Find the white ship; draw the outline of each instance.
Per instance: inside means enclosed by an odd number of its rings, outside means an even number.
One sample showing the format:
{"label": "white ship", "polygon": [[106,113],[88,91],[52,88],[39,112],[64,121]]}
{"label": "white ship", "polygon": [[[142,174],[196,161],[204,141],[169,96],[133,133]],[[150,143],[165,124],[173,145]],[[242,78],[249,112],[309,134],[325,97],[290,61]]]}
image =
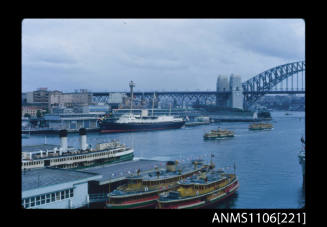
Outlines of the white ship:
{"label": "white ship", "polygon": [[86,134],[85,129],[80,129],[80,149],[67,146],[67,131],[65,130],[60,131],[61,146],[48,144],[29,146],[22,146],[22,170],[26,170],[34,168],[50,167],[63,168],[81,168],[86,167],[106,164],[132,160],[134,156],[134,150],[116,141],[105,143],[99,143],[93,148],[87,145],[86,140]]}

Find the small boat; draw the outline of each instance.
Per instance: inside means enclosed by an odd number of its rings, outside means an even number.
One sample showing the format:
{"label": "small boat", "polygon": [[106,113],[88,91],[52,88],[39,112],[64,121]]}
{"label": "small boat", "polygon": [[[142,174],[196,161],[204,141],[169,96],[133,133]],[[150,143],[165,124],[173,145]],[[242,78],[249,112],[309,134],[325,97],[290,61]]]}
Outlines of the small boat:
{"label": "small boat", "polygon": [[268,123],[254,123],[250,125],[249,126],[249,130],[271,130],[273,128],[272,124]]}
{"label": "small boat", "polygon": [[189,177],[186,179],[178,182],[178,189],[170,191],[166,193],[162,193],[158,201],[158,209],[182,209],[203,208],[207,208],[212,207],[224,199],[230,196],[236,192],[239,187],[238,179],[235,174],[230,174],[226,173],[222,170],[210,170],[202,173],[201,175]]}
{"label": "small boat", "polygon": [[204,138],[205,139],[214,139],[228,137],[234,137],[234,132],[229,130],[221,130],[219,127],[218,130],[212,130],[208,133],[205,133]]}
{"label": "small boat", "polygon": [[106,203],[106,207],[110,209],[126,209],[149,208],[155,208],[159,198],[159,194],[166,191],[176,189],[178,181],[190,176],[196,174],[208,166],[203,165],[202,161],[197,160],[192,162],[192,164],[178,165],[178,162],[170,161],[166,163],[166,170],[156,168],[156,170],[152,172],[144,174],[143,176],[139,174],[140,170],[136,176],[127,177],[128,183],[120,186],[116,189],[109,193],[108,199]]}

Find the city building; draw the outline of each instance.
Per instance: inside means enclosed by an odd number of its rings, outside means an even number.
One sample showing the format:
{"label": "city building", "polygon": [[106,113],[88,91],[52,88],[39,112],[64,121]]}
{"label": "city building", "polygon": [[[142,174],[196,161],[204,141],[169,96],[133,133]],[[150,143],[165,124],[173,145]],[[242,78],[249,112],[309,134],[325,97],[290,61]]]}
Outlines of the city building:
{"label": "city building", "polygon": [[86,172],[55,168],[39,168],[26,171],[22,171],[22,207],[29,209],[68,209],[79,208],[87,206],[89,202],[88,186],[88,182],[100,179],[102,176],[98,174]]}
{"label": "city building", "polygon": [[22,104],[26,104],[27,102],[27,93],[22,93]]}
{"label": "city building", "polygon": [[37,112],[40,111],[42,114],[46,111],[44,110],[42,104],[41,106],[39,105],[32,105],[24,104],[26,105],[22,105],[22,117],[26,116],[25,115],[25,114],[29,114],[31,117],[35,117],[37,116]]}
{"label": "city building", "polygon": [[92,104],[92,93],[88,93],[86,89],[81,89],[80,92],[69,93],[65,93],[58,91],[54,91],[50,93],[48,103],[48,107],[51,113],[52,111],[53,113],[53,109],[57,107],[68,108],[72,108],[78,106],[84,106]]}

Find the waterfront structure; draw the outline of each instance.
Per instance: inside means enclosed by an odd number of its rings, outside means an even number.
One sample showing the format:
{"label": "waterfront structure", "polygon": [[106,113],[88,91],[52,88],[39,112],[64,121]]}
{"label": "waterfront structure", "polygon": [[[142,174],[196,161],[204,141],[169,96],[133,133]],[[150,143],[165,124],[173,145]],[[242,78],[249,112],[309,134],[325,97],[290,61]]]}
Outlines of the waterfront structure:
{"label": "waterfront structure", "polygon": [[26,170],[31,169],[45,167],[70,168],[82,168],[90,166],[94,166],[125,161],[132,160],[134,156],[134,150],[116,141],[96,144],[95,148],[91,148],[87,143],[86,138],[86,132],[83,128],[79,130],[80,136],[80,150],[72,147],[68,147],[67,138],[67,131],[65,130],[60,131],[61,146],[48,144],[28,146],[22,146],[22,170]]}
{"label": "waterfront structure", "polygon": [[45,114],[43,118],[45,122],[44,124],[46,128],[52,129],[55,130],[60,130],[64,129],[69,130],[77,130],[81,128],[92,129],[96,129],[99,127],[98,123],[98,119],[102,117],[105,113],[106,112],[96,112],[94,113],[65,113],[49,114]]}
{"label": "waterfront structure", "polygon": [[227,174],[220,170],[216,171],[210,170],[212,171],[204,172],[198,176],[192,176],[178,182],[178,188],[168,193],[162,193],[158,201],[158,209],[177,209],[204,208],[211,207],[215,205],[222,200],[230,196],[236,192],[239,187],[238,179],[235,174]]}
{"label": "waterfront structure", "polygon": [[22,207],[28,209],[68,209],[79,208],[87,206],[89,202],[88,187],[88,182],[100,179],[102,176],[97,174],[79,171],[67,170],[52,168],[40,168],[26,171],[22,171]]}

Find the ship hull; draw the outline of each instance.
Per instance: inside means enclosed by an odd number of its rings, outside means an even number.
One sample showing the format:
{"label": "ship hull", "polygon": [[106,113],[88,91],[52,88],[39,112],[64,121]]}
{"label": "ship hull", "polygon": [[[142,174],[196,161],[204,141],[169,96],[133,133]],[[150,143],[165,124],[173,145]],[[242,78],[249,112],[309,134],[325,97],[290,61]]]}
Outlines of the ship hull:
{"label": "ship hull", "polygon": [[111,209],[141,209],[154,208],[156,207],[157,199],[160,197],[157,195],[153,195],[155,196],[151,196],[136,200],[129,200],[128,202],[117,204],[112,204],[108,203],[106,204],[106,208]]}
{"label": "ship hull", "polygon": [[111,133],[124,132],[143,131],[158,130],[175,129],[180,128],[186,123],[183,121],[179,122],[170,122],[150,123],[125,123],[107,122],[103,122],[100,127],[100,132],[103,133]]}
{"label": "ship hull", "polygon": [[160,209],[191,209],[208,208],[212,208],[225,199],[229,197],[235,193],[239,187],[239,185],[238,181],[236,181],[226,188],[223,193],[215,197],[211,198],[208,197],[213,194],[211,194],[204,196],[200,196],[186,200],[177,200],[170,202],[160,202],[159,200],[158,207]]}

